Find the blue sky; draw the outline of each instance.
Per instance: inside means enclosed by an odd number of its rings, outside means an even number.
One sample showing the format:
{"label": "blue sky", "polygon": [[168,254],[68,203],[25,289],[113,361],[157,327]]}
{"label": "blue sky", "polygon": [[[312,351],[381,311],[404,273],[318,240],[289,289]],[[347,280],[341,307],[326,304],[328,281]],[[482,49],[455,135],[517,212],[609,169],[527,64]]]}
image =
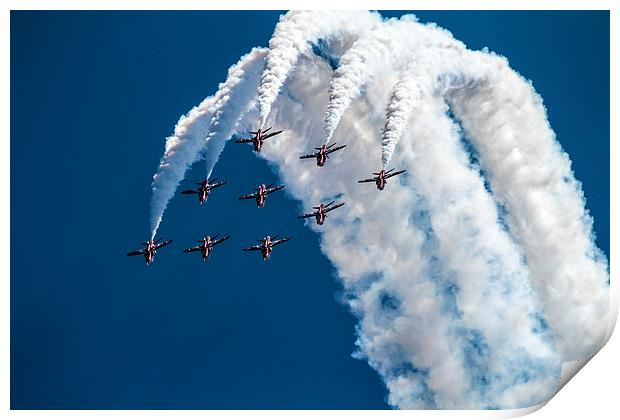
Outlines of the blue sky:
{"label": "blue sky", "polygon": [[[163,149],[164,140],[180,116],[217,89],[229,66],[255,45],[266,46],[280,13],[273,12],[11,12],[11,405],[14,409],[55,408],[388,408],[380,377],[363,361],[354,359],[355,319],[340,302],[341,290],[330,263],[318,250],[318,237],[295,218],[300,205],[280,191],[270,197],[264,210],[235,198],[259,183],[278,180],[266,163],[254,157],[248,145],[228,145],[213,173],[231,183],[215,191],[206,206],[198,206],[195,197],[176,196],[169,206],[159,232],[176,241],[159,253],[153,265],[145,268],[143,260],[124,256],[148,236],[150,183]],[[437,12],[416,12],[421,21],[436,21],[473,49],[486,47],[509,58],[512,67],[531,80],[545,101],[551,124],[573,162],[573,169],[583,186],[601,249],[609,256],[609,14],[603,12]],[[240,250],[268,232],[292,235],[294,239],[276,250],[269,264]],[[207,233],[229,233],[233,238],[218,247],[209,263],[180,251]],[[195,164],[182,188],[205,176],[202,163]]]}

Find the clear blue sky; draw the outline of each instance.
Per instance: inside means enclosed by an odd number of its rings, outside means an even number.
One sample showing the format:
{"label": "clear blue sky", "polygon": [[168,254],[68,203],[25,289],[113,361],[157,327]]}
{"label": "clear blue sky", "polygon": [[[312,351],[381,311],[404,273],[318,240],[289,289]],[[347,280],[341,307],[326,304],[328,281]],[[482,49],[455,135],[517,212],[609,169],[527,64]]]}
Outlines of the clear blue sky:
{"label": "clear blue sky", "polygon": [[[264,210],[235,198],[256,185],[256,181],[275,182],[277,178],[264,161],[254,158],[248,146],[228,145],[213,173],[230,181],[200,207],[194,197],[176,196],[169,207],[159,233],[175,240],[147,269],[142,259],[124,255],[148,237],[150,183],[166,139],[180,116],[216,90],[230,65],[254,46],[266,46],[280,13],[271,12],[11,12],[11,405],[13,409],[68,408],[388,408],[381,379],[364,361],[353,359],[355,319],[339,301],[341,290],[330,263],[319,251],[317,237],[295,218],[300,205],[281,192],[271,195]],[[570,157],[577,177],[582,182],[601,248],[609,256],[609,14],[605,12],[437,12],[416,12],[421,21],[436,21],[473,49],[486,47],[509,58],[512,67],[531,80],[544,99],[552,126]],[[243,254],[240,249],[267,233],[291,234],[295,239],[278,249],[266,265],[255,255]],[[229,233],[233,238],[219,246],[209,263],[180,251],[206,233]],[[197,162],[183,186],[203,178],[203,165]]]}

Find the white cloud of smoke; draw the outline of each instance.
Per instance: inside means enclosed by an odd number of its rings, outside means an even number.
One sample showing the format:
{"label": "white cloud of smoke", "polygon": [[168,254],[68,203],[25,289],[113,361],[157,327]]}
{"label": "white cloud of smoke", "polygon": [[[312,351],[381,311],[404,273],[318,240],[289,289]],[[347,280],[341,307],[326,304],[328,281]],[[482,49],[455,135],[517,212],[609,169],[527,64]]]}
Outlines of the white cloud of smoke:
{"label": "white cloud of smoke", "polygon": [[[349,307],[359,319],[356,357],[365,357],[386,383],[390,405],[401,408],[520,408],[545,401],[556,391],[562,362],[590,356],[603,344],[607,320],[609,287],[606,259],[594,245],[592,227],[580,186],[548,122],[542,101],[529,83],[509,67],[506,60],[490,53],[471,51],[440,27],[420,24],[410,17],[384,21],[375,13],[358,12],[357,20],[347,12],[290,12],[278,23],[268,51],[257,49],[229,71],[229,78],[216,94],[179,121],[154,180],[153,235],[167,203],[189,165],[205,152],[209,174],[226,142],[236,130],[267,124],[285,132],[265,143],[261,156],[275,164],[289,191],[306,208],[337,197],[348,205],[330,215],[328,227],[308,226],[320,234],[322,251],[333,263],[342,282]],[[348,144],[346,152],[336,154],[324,168],[299,163],[299,158],[326,136]],[[390,180],[384,192],[356,181],[389,164],[408,172]],[[336,57],[339,65],[335,72],[324,57]]]}

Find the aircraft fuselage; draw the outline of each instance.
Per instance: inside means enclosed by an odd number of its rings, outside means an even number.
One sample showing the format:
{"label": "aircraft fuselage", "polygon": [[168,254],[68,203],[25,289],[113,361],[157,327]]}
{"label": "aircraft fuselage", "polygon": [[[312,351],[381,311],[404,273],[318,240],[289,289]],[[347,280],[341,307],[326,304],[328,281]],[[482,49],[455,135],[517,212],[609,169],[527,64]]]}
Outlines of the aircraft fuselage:
{"label": "aircraft fuselage", "polygon": [[260,152],[263,144],[263,133],[262,129],[258,129],[257,133],[254,139],[253,140],[254,151],[256,152]]}
{"label": "aircraft fuselage", "polygon": [[260,208],[264,207],[266,199],[266,187],[262,184],[259,188],[256,198],[257,207]]}
{"label": "aircraft fuselage", "polygon": [[201,251],[202,259],[206,261],[209,257],[211,253],[212,248],[211,243],[211,237],[208,237],[202,240],[202,247]]}
{"label": "aircraft fuselage", "polygon": [[270,257],[270,255],[273,249],[272,247],[272,243],[269,237],[268,237],[264,239],[262,246],[261,251],[263,258],[264,261],[267,261]]}
{"label": "aircraft fuselage", "polygon": [[152,240],[148,242],[147,241],[147,246],[145,250],[144,251],[144,256],[146,264],[148,265],[152,263],[154,259],[155,252],[155,246]]}
{"label": "aircraft fuselage", "polygon": [[209,194],[209,190],[205,187],[201,187],[200,191],[198,195],[200,204],[204,204],[205,203],[207,199]]}
{"label": "aircraft fuselage", "polygon": [[318,225],[323,225],[326,215],[325,208],[323,204],[320,204],[319,209],[317,210],[315,218]]}
{"label": "aircraft fuselage", "polygon": [[386,184],[386,180],[385,176],[386,176],[385,170],[381,170],[377,178],[376,183],[377,187],[379,190],[383,190],[384,189]]}
{"label": "aircraft fuselage", "polygon": [[261,251],[262,252],[263,260],[266,261],[270,258],[270,253],[271,255],[272,250],[271,246],[264,246]]}
{"label": "aircraft fuselage", "polygon": [[317,154],[317,166],[322,167],[325,165],[327,158],[327,152],[326,147],[327,146],[323,145],[320,150]]}

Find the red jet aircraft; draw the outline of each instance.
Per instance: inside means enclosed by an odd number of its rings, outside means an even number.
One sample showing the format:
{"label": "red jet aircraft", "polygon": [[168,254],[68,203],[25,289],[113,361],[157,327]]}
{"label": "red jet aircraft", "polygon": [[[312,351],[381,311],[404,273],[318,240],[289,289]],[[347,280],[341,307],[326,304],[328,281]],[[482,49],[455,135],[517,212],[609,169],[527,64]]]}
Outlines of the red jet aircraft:
{"label": "red jet aircraft", "polygon": [[299,218],[304,218],[315,217],[317,225],[322,225],[324,222],[326,217],[326,213],[331,211],[344,205],[344,202],[333,206],[334,201],[327,204],[320,203],[318,207],[316,206],[312,208],[317,210],[314,212],[305,214],[298,217]]}
{"label": "red jet aircraft", "polygon": [[223,185],[229,181],[222,181],[215,183],[217,177],[210,181],[206,178],[203,182],[195,184],[201,186],[197,189],[193,189],[182,191],[181,194],[198,194],[199,202],[201,205],[206,201],[211,191],[212,190]]}
{"label": "red jet aircraft", "polygon": [[291,237],[275,240],[279,235],[273,237],[267,236],[263,239],[259,239],[260,245],[256,245],[245,248],[243,248],[243,251],[261,251],[264,261],[268,260],[272,251],[274,247],[283,243],[291,239]]}
{"label": "red jet aircraft", "polygon": [[265,187],[265,184],[261,184],[256,190],[257,192],[251,194],[243,195],[237,198],[241,200],[248,199],[256,199],[256,203],[258,208],[264,207],[267,195],[271,193],[282,189],[285,187],[284,185],[272,188],[273,183]]}
{"label": "red jet aircraft", "polygon": [[154,241],[153,238],[145,243],[141,243],[141,245],[145,245],[146,247],[141,249],[129,252],[127,256],[145,255],[144,256],[147,266],[148,265],[153,262],[155,253],[156,254],[157,250],[167,245],[174,241],[169,240],[159,243],[164,238],[160,238]]}
{"label": "red jet aircraft", "polygon": [[236,140],[236,143],[253,143],[255,153],[256,152],[260,152],[263,144],[264,140],[282,133],[282,130],[273,132],[265,135],[272,127],[270,127],[264,130],[260,129],[255,132],[250,132],[250,134],[255,135],[251,138],[247,138],[241,139]]}
{"label": "red jet aircraft", "polygon": [[208,235],[202,239],[197,241],[200,245],[193,247],[185,249],[184,250],[185,253],[200,251],[203,259],[205,261],[208,259],[211,253],[214,246],[230,238],[230,234],[218,239],[219,234],[212,237]]}
{"label": "red jet aircraft", "polygon": [[337,144],[334,143],[330,145],[325,144],[319,148],[314,149],[318,151],[316,153],[312,154],[305,155],[300,157],[300,159],[316,158],[317,166],[321,167],[324,166],[330,154],[347,146],[345,145],[339,146],[333,149],[331,148]]}
{"label": "red jet aircraft", "polygon": [[399,175],[407,171],[406,170],[402,170],[392,173],[391,173],[394,169],[394,168],[386,172],[384,168],[378,173],[373,173],[373,175],[377,175],[375,177],[358,181],[358,183],[375,182],[378,189],[383,190],[387,182],[386,180],[391,177]]}

